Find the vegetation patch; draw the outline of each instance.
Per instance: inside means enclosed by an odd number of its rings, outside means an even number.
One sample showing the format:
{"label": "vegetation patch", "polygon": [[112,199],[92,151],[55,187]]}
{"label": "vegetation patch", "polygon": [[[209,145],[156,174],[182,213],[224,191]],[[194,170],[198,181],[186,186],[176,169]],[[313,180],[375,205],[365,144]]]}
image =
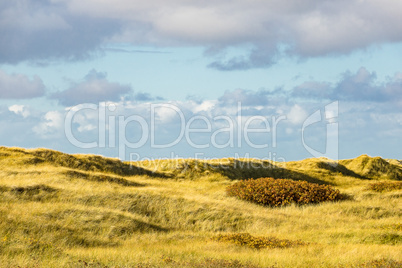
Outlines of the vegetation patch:
{"label": "vegetation patch", "polygon": [[402,231],[402,223],[398,223],[394,224],[384,226],[380,227],[383,229],[397,231]]}
{"label": "vegetation patch", "polygon": [[[248,262],[246,263],[236,260],[223,259],[209,258],[205,258],[201,260],[181,261],[177,261],[172,258],[168,256],[162,256],[162,261],[166,267],[180,267],[203,268],[213,268],[217,267],[228,268],[261,268]],[[153,267],[151,266],[138,266],[141,267]]]}
{"label": "vegetation patch", "polygon": [[152,177],[157,177],[166,178],[164,174],[155,172],[126,163],[123,162],[117,159],[103,157],[95,155],[71,155],[47,149],[38,149],[28,150],[17,148],[12,148],[0,147],[0,160],[8,166],[12,165],[27,166],[33,165],[34,166],[41,166],[49,165],[85,171],[110,173],[122,176],[144,175]]}
{"label": "vegetation patch", "polygon": [[373,183],[368,185],[368,190],[370,190],[378,192],[386,192],[396,190],[401,190],[402,188],[402,181],[383,181],[381,182]]}
{"label": "vegetation patch", "polygon": [[23,186],[16,187],[0,186],[0,193],[8,193],[8,195],[2,195],[0,199],[7,200],[11,198],[18,198],[18,200],[41,201],[45,201],[58,196],[59,190],[43,184],[37,184],[39,185]]}
{"label": "vegetation patch", "polygon": [[[72,263],[73,266],[79,268],[89,267],[98,268],[121,268],[125,267],[138,268],[144,268],[177,267],[200,268],[214,268],[218,267],[225,268],[263,268],[260,266],[255,265],[248,262],[243,262],[236,260],[225,259],[211,258],[204,258],[200,260],[180,261],[176,260],[172,257],[163,255],[160,260],[160,263],[156,264],[144,263],[137,263],[133,265],[127,266],[119,266],[113,265],[109,266],[96,260],[90,260],[88,261],[79,259],[77,262]],[[272,266],[264,268],[274,268]]]}
{"label": "vegetation patch", "polygon": [[[233,232],[246,227],[249,219],[241,213],[231,209],[227,209],[217,206],[212,206],[205,204],[198,204],[194,201],[190,201],[184,198],[177,198],[159,195],[140,193],[132,193],[134,194],[124,195],[124,199],[128,207],[120,208],[129,212],[143,215],[152,219],[153,223],[173,229],[179,230],[216,231],[220,231]],[[113,199],[108,197],[108,200]]]}
{"label": "vegetation patch", "polygon": [[[97,268],[150,267],[250,267],[355,267],[402,267],[400,255],[402,247],[401,202],[402,190],[382,194],[367,189],[370,184],[389,180],[402,166],[400,160],[385,160],[363,157],[358,159],[335,162],[324,158],[282,163],[248,158],[231,158],[206,160],[178,159],[126,162],[90,155],[70,155],[43,149],[30,150],[0,147],[0,267],[92,267]],[[254,202],[267,199],[266,205],[279,207],[269,208],[250,202],[243,202],[226,194],[227,187],[246,178],[257,184],[231,189],[254,197],[260,195]],[[281,206],[290,204],[320,203],[324,193],[336,191],[332,199],[340,194],[331,186],[353,196],[352,200],[311,206],[299,205]],[[263,184],[257,181],[269,177]]]}
{"label": "vegetation patch", "polygon": [[218,267],[229,268],[258,268],[261,266],[257,266],[250,263],[243,263],[237,260],[218,259],[210,258],[205,258],[205,259],[199,262],[188,263],[188,267],[197,268],[205,268],[203,267],[210,268]]}
{"label": "vegetation patch", "polygon": [[280,239],[273,237],[255,237],[247,233],[235,233],[231,234],[221,234],[212,238],[212,240],[216,241],[225,242],[230,242],[240,246],[246,246],[254,249],[271,248],[286,248],[304,245],[308,244],[301,241],[293,241],[284,239]]}
{"label": "vegetation patch", "polygon": [[145,185],[131,181],[128,180],[120,177],[116,177],[102,174],[101,175],[89,174],[83,172],[72,170],[70,170],[65,173],[69,178],[73,178],[82,179],[95,182],[107,182],[117,184],[124,186],[128,186],[135,187],[145,186]]}
{"label": "vegetation patch", "polygon": [[383,244],[394,245],[401,244],[402,242],[402,236],[395,233],[381,233],[377,234],[373,234],[367,237],[363,240],[363,242],[373,244]]}
{"label": "vegetation patch", "polygon": [[393,209],[387,209],[383,207],[379,206],[354,206],[352,207],[342,208],[342,213],[360,218],[369,219],[382,219],[395,216],[395,210]]}
{"label": "vegetation patch", "polygon": [[267,206],[284,206],[292,203],[301,204],[317,203],[327,201],[332,201],[341,200],[345,198],[340,192],[340,191],[328,185],[321,185],[304,181],[295,181],[287,179],[260,178],[258,179],[251,179],[243,181],[240,181],[232,185],[227,188],[227,194],[230,196],[234,196],[240,199]]}
{"label": "vegetation patch", "polygon": [[374,260],[366,262],[358,266],[360,268],[398,268],[402,267],[402,262],[393,260],[391,259],[381,258],[383,259]]}
{"label": "vegetation patch", "polygon": [[365,178],[370,179],[379,179],[377,178],[387,179],[402,180],[402,167],[379,157],[370,157],[367,155],[363,155],[354,159],[344,160],[340,160],[339,163],[343,165],[348,169]]}

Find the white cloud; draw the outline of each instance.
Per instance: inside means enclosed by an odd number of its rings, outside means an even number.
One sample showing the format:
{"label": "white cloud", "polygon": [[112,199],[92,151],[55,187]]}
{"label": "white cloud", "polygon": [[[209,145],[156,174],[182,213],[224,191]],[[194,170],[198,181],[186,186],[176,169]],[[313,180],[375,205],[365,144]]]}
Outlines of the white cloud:
{"label": "white cloud", "polygon": [[30,114],[30,113],[27,107],[23,105],[19,105],[15,104],[16,105],[13,105],[8,108],[9,110],[9,111],[13,112],[18,115],[20,115],[24,118],[28,117]]}
{"label": "white cloud", "polygon": [[182,109],[179,108],[180,103],[165,103],[163,104],[158,104],[155,108],[154,110],[156,119],[164,123],[168,123],[175,119],[184,118],[184,114]]}
{"label": "white cloud", "polygon": [[192,103],[193,107],[192,110],[194,113],[205,112],[209,112],[215,108],[215,105],[217,105],[217,101],[215,100],[206,100],[200,103],[201,104]]}
{"label": "white cloud", "polygon": [[64,127],[64,117],[62,113],[58,111],[50,111],[45,114],[43,118],[44,120],[33,128],[33,131],[37,134],[41,136],[45,137],[49,135],[55,134],[59,131]]}
{"label": "white cloud", "polygon": [[81,132],[85,132],[95,130],[97,127],[95,125],[91,124],[86,124],[88,125],[82,125],[77,128],[78,131]]}
{"label": "white cloud", "polygon": [[308,115],[307,113],[300,105],[296,104],[293,106],[292,106],[288,114],[287,113],[287,118],[291,123],[295,124],[299,124],[303,122],[307,117]]}
{"label": "white cloud", "polygon": [[74,117],[73,122],[74,123],[78,124],[77,130],[80,132],[87,132],[96,129],[95,123],[98,121],[98,115],[96,112],[96,111],[89,110],[85,110],[85,111],[83,114],[82,112],[78,114]]}

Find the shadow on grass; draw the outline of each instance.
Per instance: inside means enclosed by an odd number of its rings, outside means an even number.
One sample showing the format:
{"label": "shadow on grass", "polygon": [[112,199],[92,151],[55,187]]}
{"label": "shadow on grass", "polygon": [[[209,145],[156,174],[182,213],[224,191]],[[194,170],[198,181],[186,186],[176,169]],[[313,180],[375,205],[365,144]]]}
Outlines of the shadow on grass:
{"label": "shadow on grass", "polygon": [[83,179],[88,181],[97,182],[107,182],[116,184],[124,186],[138,187],[142,187],[146,186],[145,184],[141,184],[136,182],[130,181],[126,179],[122,178],[105,175],[103,175],[87,174],[87,173],[74,170],[69,170],[63,173],[70,178],[79,179]]}
{"label": "shadow on grass", "polygon": [[277,179],[284,179],[301,180],[319,184],[331,185],[331,183],[311,176],[307,174],[280,167],[268,161],[263,161],[259,162],[249,161],[234,160],[224,163],[212,163],[193,160],[188,160],[181,164],[176,170],[176,174],[186,175],[191,177],[198,176],[208,173],[217,173],[228,178],[228,179],[232,180],[255,179],[263,177],[271,177]]}
{"label": "shadow on grass", "polygon": [[1,196],[4,200],[11,197],[3,193],[7,193],[21,200],[32,201],[44,201],[52,199],[57,197],[60,191],[59,189],[55,188],[42,184],[36,184],[38,185],[24,186],[14,187],[4,186],[0,186],[0,193],[4,194]]}

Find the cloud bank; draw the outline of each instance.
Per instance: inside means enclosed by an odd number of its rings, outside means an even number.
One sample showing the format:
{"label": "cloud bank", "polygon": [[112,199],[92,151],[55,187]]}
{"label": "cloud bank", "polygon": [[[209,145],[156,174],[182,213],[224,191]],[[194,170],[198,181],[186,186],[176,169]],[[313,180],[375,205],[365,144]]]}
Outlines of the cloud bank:
{"label": "cloud bank", "polygon": [[59,1],[43,0],[32,1],[30,0],[16,0],[14,1],[1,1],[0,6],[0,63],[6,63],[15,64],[22,61],[26,61],[43,62],[49,60],[83,60],[87,59],[97,51],[100,45],[104,43],[106,39],[119,32],[119,21],[105,17],[95,17],[80,13],[70,11],[66,4]]}
{"label": "cloud bank", "polygon": [[[303,58],[346,54],[372,46],[402,41],[402,17],[400,13],[402,2],[394,0],[343,0],[339,1],[325,0],[255,1],[241,0],[237,1],[221,0],[211,2],[174,0],[169,2],[158,0],[141,1],[135,0],[98,1],[94,0],[43,0],[37,1],[17,0],[15,1],[3,1],[0,5],[0,62],[15,63],[27,60],[47,60],[56,58],[78,60],[85,59],[104,46],[113,43],[128,43],[135,46],[150,45],[162,47],[177,46],[189,46],[204,47],[212,59],[209,67],[221,70],[239,70],[270,67],[280,58],[289,56]],[[242,48],[247,52],[242,55],[228,56],[224,53],[231,48]]]}
{"label": "cloud bank", "polygon": [[66,106],[70,106],[79,104],[84,103],[94,103],[105,101],[117,101],[124,95],[131,91],[131,87],[128,85],[124,85],[108,81],[106,73],[99,72],[93,69],[87,74],[82,82],[73,84],[71,87],[63,91],[51,94],[51,98],[57,99],[62,105]]}
{"label": "cloud bank", "polygon": [[43,96],[45,92],[45,87],[41,79],[37,76],[35,76],[31,79],[24,75],[20,74],[8,74],[0,70],[0,99],[29,99]]}
{"label": "cloud bank", "polygon": [[[287,160],[311,157],[301,144],[301,128],[307,118],[331,102],[339,101],[339,116],[333,120],[339,123],[339,150],[341,158],[355,157],[362,152],[375,155],[383,153],[394,158],[399,157],[393,147],[400,142],[402,131],[402,75],[398,73],[383,81],[379,81],[374,73],[363,67],[354,72],[348,71],[342,74],[337,82],[329,83],[314,81],[305,82],[286,92],[280,88],[272,90],[258,90],[236,89],[224,92],[219,98],[213,100],[155,101],[156,97],[149,94],[137,94],[134,99],[120,97],[130,88],[107,81],[106,74],[93,70],[80,82],[59,94],[58,99],[67,106],[88,102],[93,102],[92,106],[77,112],[71,120],[71,132],[79,140],[87,143],[97,141],[104,131],[107,147],[90,150],[77,148],[66,139],[65,130],[66,115],[72,110],[77,109],[69,107],[57,110],[43,110],[16,104],[5,107],[0,106],[0,123],[8,127],[0,129],[0,138],[5,145],[50,147],[72,152],[93,152],[115,157],[120,155],[117,145],[123,140],[128,144],[137,144],[145,134],[148,139],[141,148],[127,149],[124,158],[129,159],[129,153],[135,153],[143,156],[170,157],[172,152],[182,157],[194,157],[194,153],[201,153],[209,157],[246,156],[247,152],[252,157],[266,157],[268,153],[275,153],[279,156],[286,156]],[[308,127],[305,133],[306,142],[318,151],[325,149],[324,136],[328,119]],[[241,147],[236,133],[232,139],[230,131],[247,128],[258,129],[265,129],[268,121],[270,129],[267,133],[251,133],[248,138],[251,143],[259,145],[268,143],[270,147],[260,149],[247,146],[247,139],[241,139]],[[201,129],[197,134],[189,133],[173,147],[162,149],[152,147],[149,132],[153,131],[155,144],[168,144],[181,135],[184,125],[194,130]],[[95,85],[103,85],[101,99],[98,95],[92,96]],[[194,148],[194,144],[199,145],[213,144],[209,147]],[[110,99],[117,99],[112,102],[98,102]],[[274,122],[279,122],[274,130]],[[79,91],[82,97],[76,97]]]}
{"label": "cloud bank", "polygon": [[294,88],[290,96],[308,99],[320,99],[363,102],[384,102],[402,104],[402,73],[396,73],[393,77],[389,77],[387,81],[381,82],[377,81],[375,72],[370,73],[366,68],[362,67],[355,73],[348,71],[344,73],[339,81],[333,85],[323,82],[318,82],[314,81],[306,82]]}

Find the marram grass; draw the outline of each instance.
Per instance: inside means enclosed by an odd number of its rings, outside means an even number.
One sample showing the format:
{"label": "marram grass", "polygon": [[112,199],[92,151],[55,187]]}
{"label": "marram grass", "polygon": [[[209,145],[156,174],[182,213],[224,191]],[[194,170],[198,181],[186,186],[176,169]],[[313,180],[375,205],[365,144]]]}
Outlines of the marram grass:
{"label": "marram grass", "polygon": [[[401,168],[400,161],[371,158],[367,156],[335,163],[326,159],[308,159],[296,162],[278,163],[253,159],[219,159],[208,161],[182,160],[164,160],[130,163],[124,163],[114,159],[88,155],[70,155],[46,149],[30,150],[0,147],[0,267],[193,267],[401,267],[402,237],[402,190],[392,186],[391,191],[376,191],[369,188],[374,183],[393,184],[400,180]],[[303,184],[310,182],[348,196],[346,200],[335,202],[291,203],[285,206],[263,206],[227,195],[226,189],[248,178],[258,179],[262,177],[271,177],[286,184],[288,179]]]}

